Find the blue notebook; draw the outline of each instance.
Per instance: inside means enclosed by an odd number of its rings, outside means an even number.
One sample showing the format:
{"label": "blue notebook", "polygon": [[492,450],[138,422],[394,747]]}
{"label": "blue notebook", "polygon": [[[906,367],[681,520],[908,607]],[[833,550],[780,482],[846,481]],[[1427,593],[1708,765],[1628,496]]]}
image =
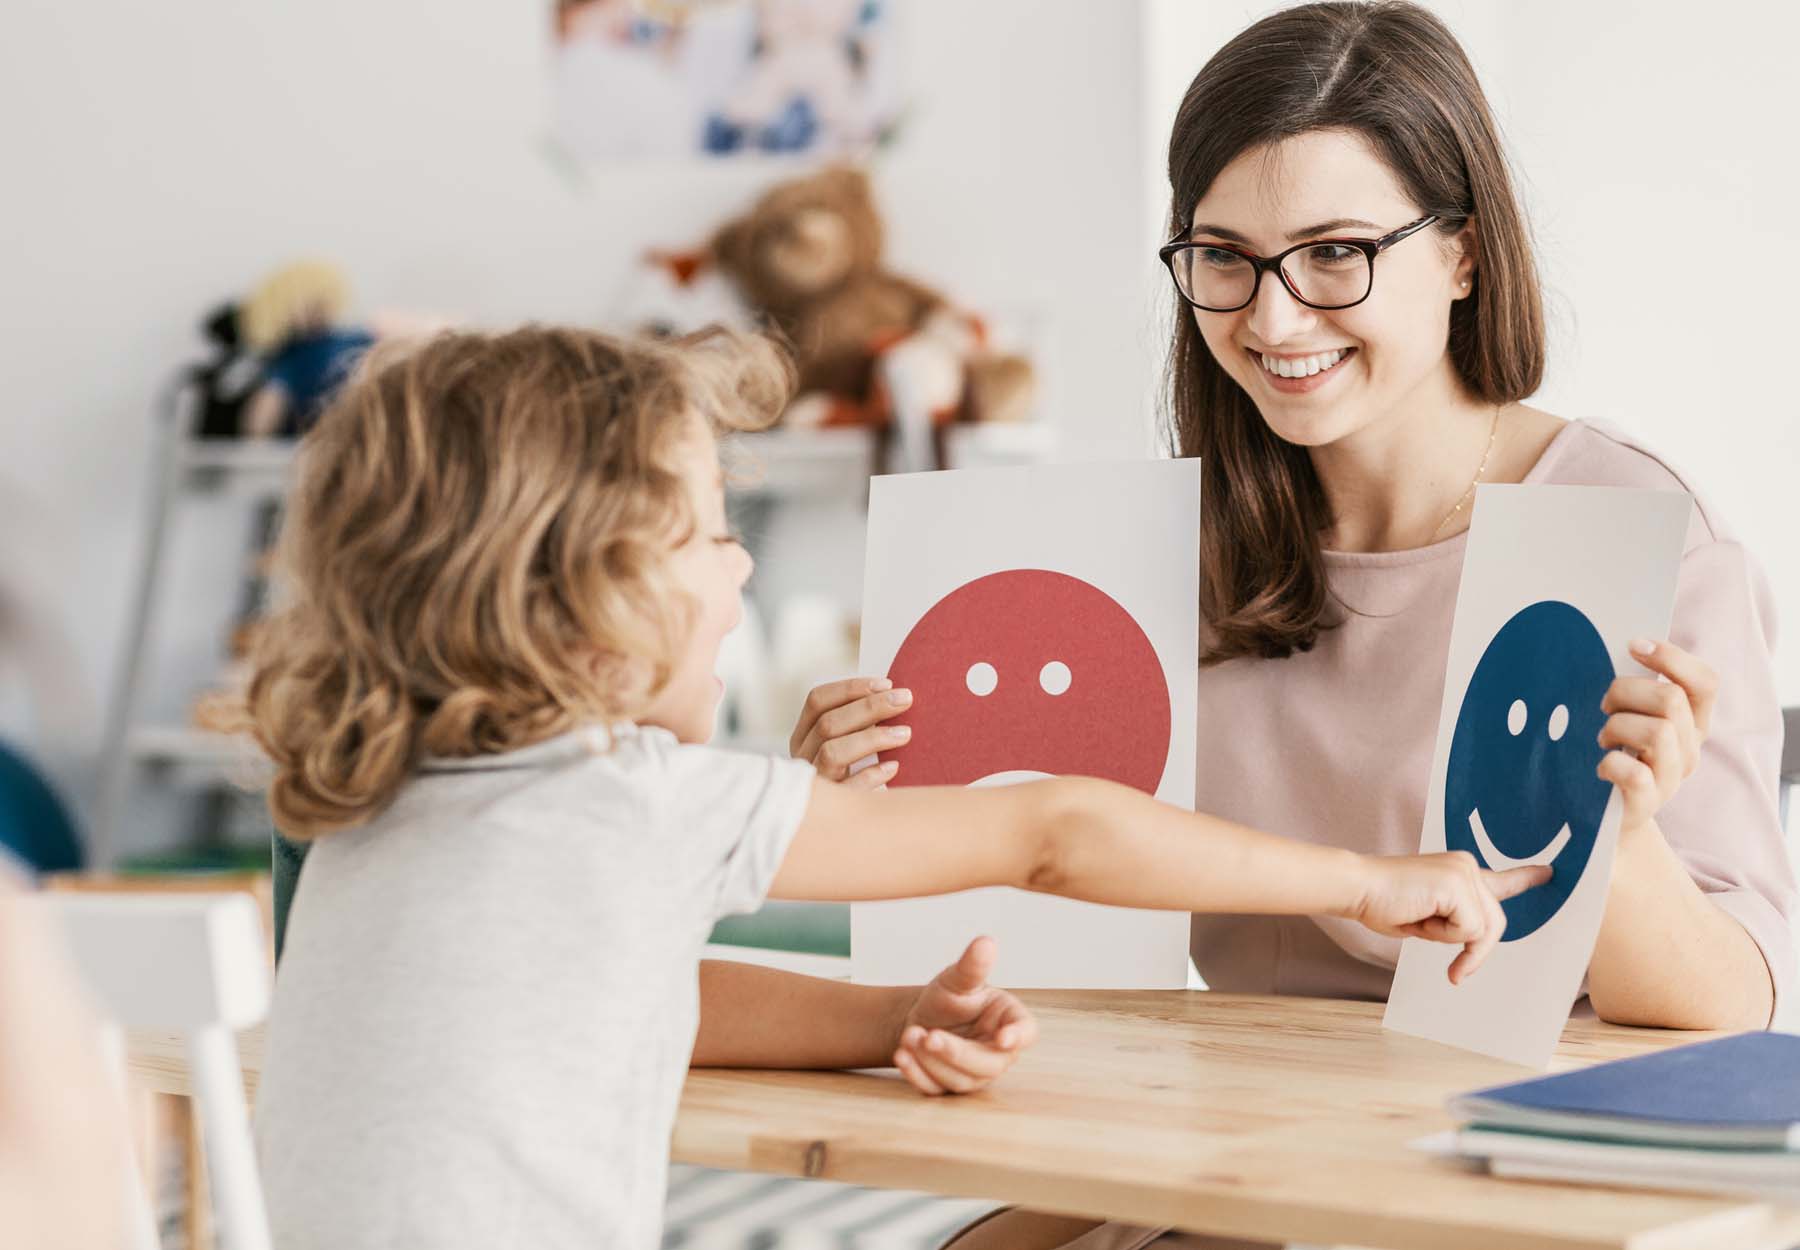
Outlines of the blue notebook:
{"label": "blue notebook", "polygon": [[1479,1091],[1449,1100],[1449,1112],[1466,1126],[1602,1140],[1731,1149],[1800,1150],[1800,1036],[1768,1032],[1746,1033]]}

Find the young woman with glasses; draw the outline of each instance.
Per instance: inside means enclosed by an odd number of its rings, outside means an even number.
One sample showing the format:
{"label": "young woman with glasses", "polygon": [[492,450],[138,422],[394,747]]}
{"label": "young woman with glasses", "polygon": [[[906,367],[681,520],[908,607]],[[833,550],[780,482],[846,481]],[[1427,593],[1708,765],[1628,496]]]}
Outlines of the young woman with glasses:
{"label": "young woman with glasses", "polygon": [[[1307,840],[1386,854],[1417,851],[1436,736],[1448,644],[1476,485],[1525,482],[1689,490],[1691,484],[1628,433],[1594,421],[1567,421],[1526,404],[1545,370],[1545,323],[1532,248],[1489,108],[1466,55],[1440,20],[1411,3],[1330,4],[1283,10],[1242,31],[1200,70],[1177,113],[1169,148],[1172,241],[1161,250],[1179,300],[1167,381],[1172,450],[1204,461],[1198,807]],[[1762,1029],[1793,982],[1795,887],[1775,809],[1781,727],[1771,663],[1773,605],[1763,574],[1703,501],[1694,509],[1669,639],[1633,646],[1639,664],[1607,692],[1598,772],[1621,790],[1625,808],[1608,904],[1580,1008],[1621,1023],[1696,1029]],[[1191,949],[1204,979],[1217,990],[1385,1000],[1399,946],[1331,919],[1195,916]],[[815,690],[792,746],[829,775],[888,743],[881,721],[895,712],[861,681]],[[955,1250],[1071,1245],[1087,1250],[1214,1244],[1160,1231],[1008,1210],[958,1236]]]}

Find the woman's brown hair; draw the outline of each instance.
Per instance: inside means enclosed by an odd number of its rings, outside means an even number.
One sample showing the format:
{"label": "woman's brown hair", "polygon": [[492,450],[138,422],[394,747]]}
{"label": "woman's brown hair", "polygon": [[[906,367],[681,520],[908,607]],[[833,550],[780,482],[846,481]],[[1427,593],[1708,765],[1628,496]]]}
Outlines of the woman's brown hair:
{"label": "woman's brown hair", "polygon": [[792,367],[768,341],[717,332],[671,344],[626,340],[575,329],[530,327],[503,334],[454,333],[370,358],[307,437],[279,553],[288,606],[270,621],[257,648],[242,717],[276,767],[269,800],[278,827],[303,838],[363,822],[387,805],[422,755],[467,756],[526,746],[585,722],[635,718],[667,680],[688,628],[688,604],[665,573],[665,555],[691,533],[694,522],[679,459],[684,439],[769,424],[788,397]]}
{"label": "woman's brown hair", "polygon": [[[1424,214],[1438,215],[1437,230],[1448,237],[1473,220],[1477,265],[1472,295],[1453,305],[1447,346],[1458,378],[1473,397],[1497,405],[1525,398],[1541,384],[1545,353],[1542,301],[1527,226],[1514,194],[1497,128],[1473,69],[1453,35],[1437,18],[1416,4],[1389,0],[1378,3],[1314,3],[1278,12],[1245,29],[1212,57],[1193,80],[1178,111],[1170,141],[1171,224],[1176,235],[1186,236],[1194,208],[1223,169],[1240,155],[1313,130],[1356,132],[1374,149]],[[1215,360],[1179,295],[1168,373],[1168,432],[1177,455],[1202,457],[1207,519],[1202,528],[1202,613],[1208,635],[1201,662],[1214,663],[1241,656],[1280,657],[1308,649],[1333,621],[1321,538],[1333,519],[1307,450],[1276,437],[1250,398]]]}

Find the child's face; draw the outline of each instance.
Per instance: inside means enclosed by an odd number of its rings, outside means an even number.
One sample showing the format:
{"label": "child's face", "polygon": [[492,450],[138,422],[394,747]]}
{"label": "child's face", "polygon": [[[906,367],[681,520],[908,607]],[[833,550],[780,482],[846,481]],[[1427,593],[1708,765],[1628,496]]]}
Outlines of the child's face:
{"label": "child's face", "polygon": [[671,568],[682,589],[694,598],[697,610],[690,635],[668,684],[660,691],[643,718],[646,722],[668,729],[684,742],[701,743],[712,738],[718,701],[724,687],[714,673],[722,640],[742,619],[741,591],[753,568],[749,554],[728,529],[722,479],[715,442],[709,433],[698,432],[681,446],[682,473],[694,506],[695,532],[669,556]]}

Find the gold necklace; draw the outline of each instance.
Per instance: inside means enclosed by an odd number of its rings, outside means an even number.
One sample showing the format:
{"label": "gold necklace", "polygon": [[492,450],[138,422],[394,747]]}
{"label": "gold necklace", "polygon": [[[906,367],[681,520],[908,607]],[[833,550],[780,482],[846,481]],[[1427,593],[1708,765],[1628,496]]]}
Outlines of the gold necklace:
{"label": "gold necklace", "polygon": [[1432,533],[1429,542],[1435,542],[1444,529],[1461,511],[1472,496],[1486,469],[1496,440],[1500,413],[1500,407],[1496,406],[1490,429],[1490,434],[1484,454],[1474,476],[1451,510],[1446,514]]}

